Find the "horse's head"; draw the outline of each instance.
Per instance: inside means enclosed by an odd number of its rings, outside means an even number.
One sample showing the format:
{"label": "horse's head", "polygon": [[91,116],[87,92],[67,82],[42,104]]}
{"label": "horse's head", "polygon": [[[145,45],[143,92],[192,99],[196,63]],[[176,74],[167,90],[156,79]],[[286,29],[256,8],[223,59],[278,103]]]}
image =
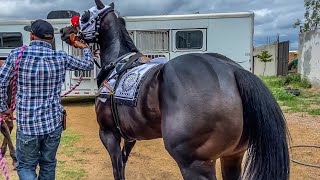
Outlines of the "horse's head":
{"label": "horse's head", "polygon": [[125,21],[114,8],[114,2],[109,5],[105,5],[99,0],[95,0],[96,5],[83,13],[79,19],[77,23],[72,22],[73,26],[65,27],[60,30],[62,40],[68,43],[68,44],[72,44],[72,39],[74,35],[72,37],[69,35],[76,33],[78,39],[85,41],[87,43],[97,43],[100,45],[101,49],[102,64],[109,63],[114,60],[120,56],[129,52],[137,52],[137,50],[125,27]]}

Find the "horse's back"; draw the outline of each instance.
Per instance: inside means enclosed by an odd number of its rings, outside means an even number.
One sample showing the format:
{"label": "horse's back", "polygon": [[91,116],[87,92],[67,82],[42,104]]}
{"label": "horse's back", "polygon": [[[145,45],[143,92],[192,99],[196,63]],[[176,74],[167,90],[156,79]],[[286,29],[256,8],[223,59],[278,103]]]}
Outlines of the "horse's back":
{"label": "horse's back", "polygon": [[193,53],[176,57],[167,63],[162,69],[162,75],[165,80],[164,84],[165,83],[170,83],[167,85],[172,85],[175,87],[178,85],[185,88],[181,89],[176,89],[183,91],[204,91],[209,90],[213,93],[230,93],[230,91],[237,91],[236,83],[234,77],[234,71],[237,69],[242,68],[240,65],[228,58],[222,55],[213,53],[208,53],[204,54],[200,53]]}
{"label": "horse's back", "polygon": [[[240,139],[242,131],[243,121],[242,106],[241,101],[234,76],[234,70],[241,67],[227,59],[222,59],[214,54],[186,54],[178,57],[168,62],[162,69],[162,81],[160,87],[162,122],[163,134],[167,148],[180,144],[191,142],[196,143],[198,147],[190,151],[200,158],[214,158],[219,155],[233,151]],[[224,138],[216,138],[219,136]],[[186,147],[190,147],[189,143]]]}

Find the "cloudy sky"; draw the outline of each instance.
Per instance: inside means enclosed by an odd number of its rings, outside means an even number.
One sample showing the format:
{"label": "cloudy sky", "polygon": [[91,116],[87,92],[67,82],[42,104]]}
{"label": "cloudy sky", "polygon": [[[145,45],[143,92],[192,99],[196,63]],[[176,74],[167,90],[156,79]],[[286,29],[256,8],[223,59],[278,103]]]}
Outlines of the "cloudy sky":
{"label": "cloudy sky", "polygon": [[[279,33],[280,37],[280,40],[290,40],[290,49],[293,50],[297,49],[298,45],[298,30],[292,28],[292,24],[298,19],[302,19],[304,12],[304,0],[114,0],[116,8],[123,16],[138,15],[149,15],[172,14],[185,14],[199,12],[199,13],[222,12],[251,11],[255,12],[255,35],[254,42],[255,46],[267,43],[269,41],[274,41]],[[94,0],[10,0],[0,0],[0,19],[30,19],[41,18],[45,19],[48,13],[53,10],[74,10],[81,13],[94,5]],[[111,1],[104,0],[104,4],[109,4]]]}

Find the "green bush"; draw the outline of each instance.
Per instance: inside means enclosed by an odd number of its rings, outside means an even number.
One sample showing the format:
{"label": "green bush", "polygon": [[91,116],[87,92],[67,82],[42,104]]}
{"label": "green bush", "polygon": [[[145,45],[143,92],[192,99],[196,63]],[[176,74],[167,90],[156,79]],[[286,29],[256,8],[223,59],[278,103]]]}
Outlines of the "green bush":
{"label": "green bush", "polygon": [[297,74],[291,74],[286,76],[272,77],[262,77],[263,81],[266,83],[269,88],[288,88],[286,87],[295,88],[311,88],[311,83],[306,79],[301,77],[301,75]]}
{"label": "green bush", "polygon": [[311,88],[311,84],[306,78],[302,78],[300,74],[291,74],[287,76],[281,78],[283,82],[283,86],[290,86],[290,85],[295,88]]}

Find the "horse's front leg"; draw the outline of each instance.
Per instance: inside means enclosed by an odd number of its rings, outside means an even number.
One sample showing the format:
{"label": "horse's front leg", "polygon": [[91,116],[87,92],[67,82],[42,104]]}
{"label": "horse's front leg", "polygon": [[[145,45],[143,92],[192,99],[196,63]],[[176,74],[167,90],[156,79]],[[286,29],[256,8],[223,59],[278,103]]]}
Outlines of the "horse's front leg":
{"label": "horse's front leg", "polygon": [[[1,146],[1,148],[2,156],[4,156],[6,154],[8,142],[6,138],[5,139],[4,137],[3,142]],[[3,123],[6,123],[9,129],[10,135],[13,128],[13,121],[3,121]]]}
{"label": "horse's front leg", "polygon": [[122,154],[120,145],[121,139],[121,138],[120,134],[114,133],[110,131],[106,130],[101,130],[100,128],[99,135],[101,140],[103,144],[109,153],[112,163],[114,176],[115,180],[123,180],[125,179],[124,174],[124,163],[122,159]]}
{"label": "horse's front leg", "polygon": [[4,136],[3,142],[1,148],[2,157],[4,157],[6,153],[7,149],[7,138],[5,136],[6,131],[7,131],[4,124],[5,123],[7,122],[3,121],[1,123],[1,133],[5,135]]}
{"label": "horse's front leg", "polygon": [[15,149],[11,139],[10,134],[12,129],[10,130],[6,122],[3,122],[1,125],[1,131],[4,136],[4,139],[6,139],[6,144],[8,144],[10,152],[10,155],[13,161],[13,164],[15,170],[17,166],[17,162]]}
{"label": "horse's front leg", "polygon": [[[1,149],[3,154],[2,155],[4,156],[7,150],[8,141],[5,137],[3,141],[1,148],[3,149]],[[9,134],[11,135],[11,133],[14,127],[13,121],[7,121],[3,122],[6,123],[9,130]]]}

